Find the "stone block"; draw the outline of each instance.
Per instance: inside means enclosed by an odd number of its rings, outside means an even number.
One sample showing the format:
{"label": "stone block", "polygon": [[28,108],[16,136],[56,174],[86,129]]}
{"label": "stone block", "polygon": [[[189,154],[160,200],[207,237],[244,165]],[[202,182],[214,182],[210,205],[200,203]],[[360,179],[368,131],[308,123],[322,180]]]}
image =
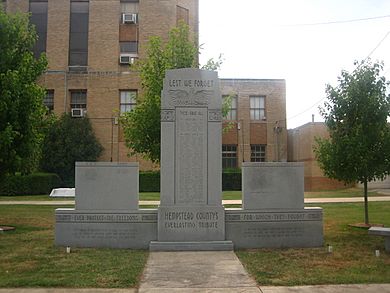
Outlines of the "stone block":
{"label": "stone block", "polygon": [[269,163],[243,163],[242,174],[242,208],[246,210],[288,209],[304,209],[304,170],[303,163],[285,163],[281,162]]}
{"label": "stone block", "polygon": [[100,162],[76,162],[76,202],[75,206],[77,210],[138,210],[139,188],[139,180],[138,163],[122,163]]}
{"label": "stone block", "polygon": [[290,248],[319,247],[323,245],[323,231],[322,208],[306,208],[301,210],[286,210],[264,211],[251,211],[239,209],[229,209],[225,211],[226,239],[233,241],[235,249],[262,248]]}
{"label": "stone block", "polygon": [[79,211],[72,209],[57,209],[55,213],[56,220],[55,229],[55,245],[61,246],[80,247],[98,247],[119,248],[148,249],[150,241],[157,240],[157,210],[143,210],[127,212],[115,211],[107,211],[103,212],[93,211]]}

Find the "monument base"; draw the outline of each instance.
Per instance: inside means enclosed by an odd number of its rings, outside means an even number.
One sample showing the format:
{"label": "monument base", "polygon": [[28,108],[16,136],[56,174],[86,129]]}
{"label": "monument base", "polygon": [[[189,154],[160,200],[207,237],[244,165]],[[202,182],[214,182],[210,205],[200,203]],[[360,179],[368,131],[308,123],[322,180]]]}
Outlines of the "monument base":
{"label": "monument base", "polygon": [[151,241],[149,247],[150,251],[233,251],[233,241],[205,241],[183,242],[169,242],[155,241]]}
{"label": "monument base", "polygon": [[182,206],[160,206],[158,210],[158,241],[163,242],[182,242],[223,241],[225,240],[225,213],[223,206],[190,206],[186,207]]}

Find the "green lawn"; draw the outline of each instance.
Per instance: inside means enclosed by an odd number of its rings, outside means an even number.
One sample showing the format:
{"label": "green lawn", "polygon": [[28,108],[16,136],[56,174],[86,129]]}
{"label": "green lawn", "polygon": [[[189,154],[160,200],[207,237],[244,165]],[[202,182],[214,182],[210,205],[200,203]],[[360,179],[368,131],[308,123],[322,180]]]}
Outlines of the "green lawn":
{"label": "green lawn", "polygon": [[[326,246],[320,248],[306,249],[263,249],[240,251],[236,253],[252,276],[256,279],[259,285],[279,285],[283,286],[321,284],[381,283],[390,283],[390,253],[384,253],[384,241],[382,237],[368,235],[367,230],[349,227],[348,224],[362,222],[364,221],[363,204],[323,204],[324,214],[324,226],[325,244],[333,245],[333,254],[327,253]],[[390,228],[390,202],[375,202],[369,204],[370,222],[375,223],[381,223]],[[381,256],[377,258],[374,253],[378,248],[381,252]]]}
{"label": "green lawn", "polygon": [[[0,233],[0,287],[136,287],[148,256],[148,251],[117,249],[75,249],[69,254],[65,254],[65,249],[54,246],[54,206],[5,205],[0,207],[0,225],[16,226],[16,231]],[[327,254],[326,247],[307,249],[261,249],[236,251],[238,256],[260,285],[340,284],[345,283],[390,283],[390,254],[384,252],[384,241],[382,237],[368,236],[366,230],[348,227],[349,223],[363,222],[363,204],[323,204],[324,218],[325,244],[332,244],[335,253]],[[374,202],[369,204],[371,222],[382,223],[390,227],[390,202]],[[382,250],[379,259],[373,255],[376,249]]]}
{"label": "green lawn", "polygon": [[16,231],[0,233],[0,287],[121,287],[135,287],[138,283],[148,255],[148,251],[143,251],[119,249],[73,249],[71,254],[66,253],[64,248],[54,247],[54,213],[55,207],[47,206],[7,206],[0,206],[0,225],[16,226]]}
{"label": "green lawn", "polygon": [[[363,193],[362,189],[358,188],[349,188],[345,189],[331,191],[305,192],[305,198],[326,198],[349,197],[362,197]],[[74,197],[65,197],[67,198],[60,197],[52,198],[47,195],[24,195],[22,196],[0,196],[0,201],[16,200],[18,201],[41,200],[74,200]],[[160,200],[160,192],[140,192],[140,200],[151,200],[156,201]],[[241,200],[241,191],[223,191],[223,200]],[[369,192],[369,196],[385,196],[382,194],[380,194],[375,191]]]}
{"label": "green lawn", "polygon": [[[305,192],[305,198],[330,198],[351,197],[363,197],[363,189],[361,188],[348,188],[344,189],[327,191]],[[368,196],[387,196],[374,191],[369,191]]]}

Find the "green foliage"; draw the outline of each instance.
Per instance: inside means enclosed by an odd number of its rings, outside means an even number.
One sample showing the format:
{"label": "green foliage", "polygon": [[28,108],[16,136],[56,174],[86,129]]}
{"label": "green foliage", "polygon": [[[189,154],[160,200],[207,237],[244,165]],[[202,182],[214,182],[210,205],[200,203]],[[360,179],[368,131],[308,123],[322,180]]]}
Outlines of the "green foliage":
{"label": "green foliage", "polygon": [[[157,163],[160,161],[160,114],[161,92],[163,88],[163,81],[166,70],[171,69],[198,67],[196,62],[198,50],[194,42],[190,40],[189,31],[189,27],[181,22],[178,27],[172,29],[169,34],[169,38],[166,44],[162,42],[161,38],[157,37],[150,38],[147,49],[147,57],[139,61],[136,68],[140,73],[143,96],[137,100],[137,106],[133,111],[121,114],[120,121],[123,128],[126,145],[130,150],[129,156],[137,153],[142,154],[145,158]],[[208,61],[210,68],[217,68],[222,61]]]}
{"label": "green foliage", "polygon": [[34,170],[39,160],[40,152],[40,148],[43,138],[41,128],[45,110],[42,103],[43,98],[45,94],[44,89],[37,85],[36,81],[39,76],[45,71],[47,64],[45,56],[35,59],[31,51],[37,37],[33,27],[28,23],[28,15],[18,14],[11,15],[5,14],[0,8],[0,177],[6,174],[12,174],[19,170],[23,173],[28,173]]}
{"label": "green foliage", "polygon": [[387,122],[390,112],[390,99],[386,92],[387,83],[384,77],[380,75],[384,66],[378,62],[373,64],[369,61],[358,62],[356,69],[351,73],[344,70],[338,80],[339,84],[337,87],[326,85],[327,101],[321,110],[330,134],[330,139],[317,139],[317,145],[315,152],[318,161],[326,176],[350,183],[358,181],[365,185],[366,211],[366,223],[368,223],[367,198],[367,182],[377,179],[383,179],[390,171],[390,129]]}
{"label": "green foliage", "polygon": [[57,174],[47,173],[35,173],[27,175],[8,175],[3,177],[0,181],[0,195],[4,195],[8,196],[15,195],[27,195],[25,194],[34,195],[49,194],[53,188],[61,187],[62,183],[61,180]]}
{"label": "green foliage", "polygon": [[328,85],[326,91],[328,100],[322,110],[322,114],[329,129],[330,139],[318,139],[318,146],[315,151],[320,164],[327,176],[348,182],[358,181],[362,183],[383,178],[390,170],[390,130],[387,120],[390,114],[390,99],[386,92],[386,80],[380,74],[384,65],[377,63],[372,64],[368,61],[359,63],[356,69],[351,73],[344,71],[339,79],[339,84],[336,88]]}
{"label": "green foliage", "polygon": [[160,190],[160,172],[158,171],[148,171],[146,172],[140,172],[139,175],[139,191],[142,192],[159,192]]}
{"label": "green foliage", "polygon": [[41,163],[42,170],[58,174],[69,186],[74,184],[75,161],[95,161],[100,155],[103,149],[103,148],[96,138],[89,120],[87,117],[79,118],[73,118],[68,114],[63,114],[60,119],[54,121],[47,132],[43,146],[43,153]]}
{"label": "green foliage", "polygon": [[222,175],[222,189],[223,191],[234,190],[241,190],[242,185],[241,180],[242,180],[241,169],[224,169]]}
{"label": "green foliage", "polygon": [[189,41],[189,27],[181,23],[177,28],[172,29],[169,34],[169,39],[165,46],[159,37],[152,37],[149,41],[147,51],[148,57],[138,63],[136,67],[140,71],[141,83],[143,90],[143,98],[137,101],[137,106],[133,111],[122,114],[120,121],[124,131],[124,135],[127,147],[130,148],[130,155],[137,153],[143,154],[145,158],[149,159],[153,162],[159,162],[160,158],[160,109],[161,93],[163,86],[163,80],[166,70],[176,68],[194,67],[197,50],[193,42]]}

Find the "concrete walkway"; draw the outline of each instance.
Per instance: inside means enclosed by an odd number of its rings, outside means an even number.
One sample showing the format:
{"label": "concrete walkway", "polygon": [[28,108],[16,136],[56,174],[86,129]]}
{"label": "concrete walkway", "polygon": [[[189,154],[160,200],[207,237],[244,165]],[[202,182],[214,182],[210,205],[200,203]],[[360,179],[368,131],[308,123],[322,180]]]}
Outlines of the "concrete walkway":
{"label": "concrete walkway", "polygon": [[261,292],[252,278],[250,278],[237,257],[232,251],[207,251],[205,252],[151,252],[144,273],[139,291],[140,293],[169,292],[234,292],[259,293]]}
{"label": "concrete walkway", "polygon": [[[0,201],[0,205],[52,205],[57,206],[74,205],[76,201],[72,200],[62,200],[44,201],[40,200],[34,201],[36,200],[24,201],[17,201]],[[305,198],[304,201],[306,204],[315,203],[356,203],[365,201],[363,197],[350,197],[346,198]],[[390,201],[390,196],[378,196],[374,197],[369,197],[368,200],[369,202]],[[151,205],[159,205],[161,201],[146,201],[142,200],[138,202],[140,206]],[[223,205],[231,205],[242,204],[242,200],[223,200]]]}

